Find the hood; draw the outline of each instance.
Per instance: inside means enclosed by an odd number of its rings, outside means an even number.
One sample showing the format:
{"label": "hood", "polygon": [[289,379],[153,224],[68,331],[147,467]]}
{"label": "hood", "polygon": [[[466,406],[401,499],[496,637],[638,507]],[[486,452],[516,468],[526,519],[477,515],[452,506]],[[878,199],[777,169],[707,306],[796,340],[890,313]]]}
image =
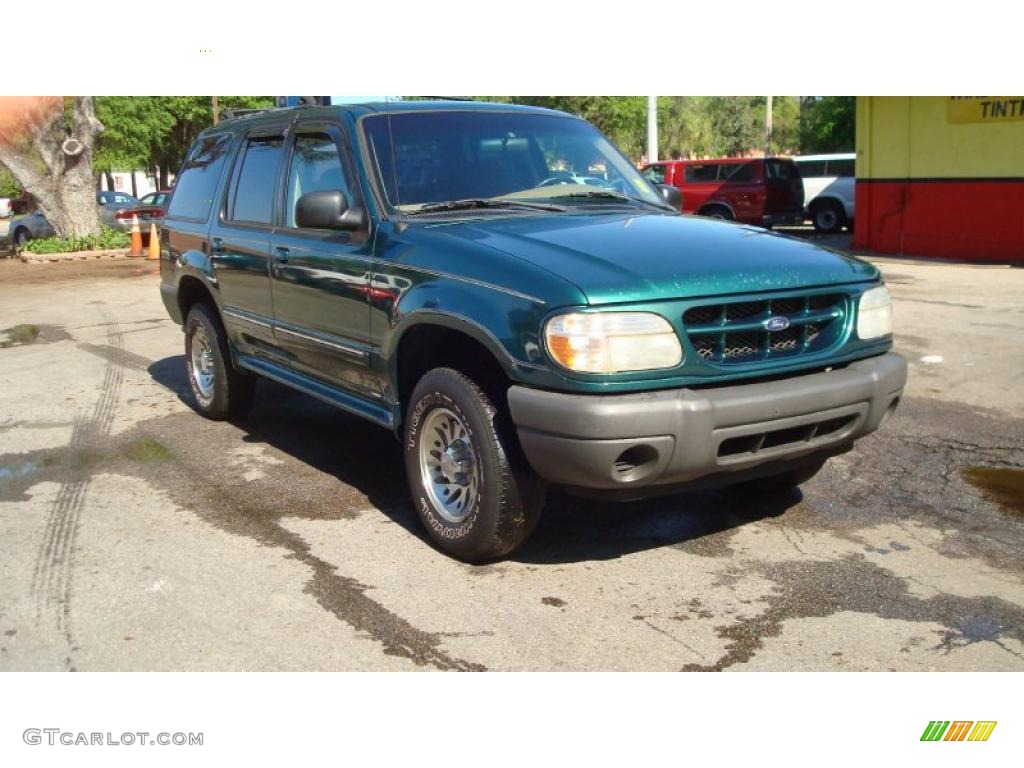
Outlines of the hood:
{"label": "hood", "polygon": [[688,216],[650,214],[646,213],[580,214],[504,217],[434,225],[445,234],[493,248],[559,275],[577,286],[592,304],[645,301],[812,287],[879,279],[879,270],[866,262],[792,238],[754,227]]}

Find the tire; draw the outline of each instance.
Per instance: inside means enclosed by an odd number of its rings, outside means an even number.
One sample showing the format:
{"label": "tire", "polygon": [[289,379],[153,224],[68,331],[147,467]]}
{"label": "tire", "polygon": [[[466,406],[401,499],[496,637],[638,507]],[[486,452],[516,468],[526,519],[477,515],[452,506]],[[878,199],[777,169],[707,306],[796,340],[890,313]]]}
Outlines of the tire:
{"label": "tire", "polygon": [[823,201],[815,206],[812,212],[812,222],[816,231],[820,233],[831,234],[839,232],[846,224],[845,212],[840,204],[834,201]]}
{"label": "tire", "polygon": [[475,382],[452,368],[436,368],[425,374],[414,388],[407,413],[403,445],[407,475],[414,506],[426,530],[439,548],[461,560],[472,562],[489,561],[510,554],[529,536],[540,518],[545,492],[544,483],[521,458],[514,436],[501,437],[501,414]]}
{"label": "tire", "polygon": [[21,227],[14,232],[12,239],[13,244],[16,250],[20,250],[25,247],[25,246],[31,238],[29,231],[23,227]]}
{"label": "tire", "polygon": [[787,491],[811,480],[823,467],[827,460],[817,460],[815,462],[792,469],[785,472],[740,483],[735,488],[741,492],[748,493],[771,493]]}
{"label": "tire", "polygon": [[723,206],[717,205],[706,207],[702,215],[715,219],[730,221],[734,220],[734,217],[729,209]]}
{"label": "tire", "polygon": [[256,377],[239,373],[232,365],[225,332],[215,310],[205,303],[197,303],[189,310],[185,326],[185,352],[187,377],[197,412],[210,419],[221,420],[244,414],[251,405],[255,389]]}

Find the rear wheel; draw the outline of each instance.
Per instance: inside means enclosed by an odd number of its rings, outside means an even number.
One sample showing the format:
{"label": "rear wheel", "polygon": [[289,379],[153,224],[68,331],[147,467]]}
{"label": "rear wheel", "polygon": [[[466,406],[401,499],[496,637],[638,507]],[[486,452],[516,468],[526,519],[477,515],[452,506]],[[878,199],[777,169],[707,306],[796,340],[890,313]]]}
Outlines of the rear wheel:
{"label": "rear wheel", "polygon": [[726,220],[733,220],[734,218],[731,211],[727,207],[719,205],[712,205],[702,210],[702,215],[715,219]]}
{"label": "rear wheel", "polygon": [[238,372],[232,365],[226,335],[215,311],[206,304],[194,304],[188,314],[185,327],[185,352],[188,381],[198,411],[207,418],[220,420],[243,414],[250,407],[254,393],[256,377]]}
{"label": "rear wheel", "polygon": [[417,513],[434,542],[445,551],[465,561],[484,561],[508,555],[527,538],[538,522],[544,501],[544,484],[524,462],[517,461],[518,452],[510,437],[500,436],[498,408],[470,378],[451,368],[435,368],[424,375],[413,391],[406,420],[403,444],[408,481]]}
{"label": "rear wheel", "polygon": [[812,222],[816,231],[829,234],[839,232],[846,223],[845,213],[839,203],[834,201],[824,201],[814,206],[812,213]]}

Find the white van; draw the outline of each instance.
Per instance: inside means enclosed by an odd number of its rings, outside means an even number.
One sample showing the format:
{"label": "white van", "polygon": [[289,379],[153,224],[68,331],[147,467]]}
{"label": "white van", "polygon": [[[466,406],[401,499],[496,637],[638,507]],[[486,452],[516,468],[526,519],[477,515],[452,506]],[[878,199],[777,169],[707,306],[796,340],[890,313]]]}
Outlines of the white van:
{"label": "white van", "polygon": [[794,157],[803,179],[804,197],[807,214],[817,231],[828,233],[838,232],[846,225],[852,232],[855,212],[855,153],[811,155]]}
{"label": "white van", "polygon": [[11,216],[10,198],[0,197],[0,218],[7,218]]}

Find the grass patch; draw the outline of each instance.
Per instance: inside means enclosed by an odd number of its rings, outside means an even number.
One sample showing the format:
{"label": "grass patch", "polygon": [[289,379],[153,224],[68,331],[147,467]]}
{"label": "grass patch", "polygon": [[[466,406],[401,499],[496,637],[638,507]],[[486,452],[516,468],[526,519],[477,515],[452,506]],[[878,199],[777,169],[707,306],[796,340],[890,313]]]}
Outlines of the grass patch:
{"label": "grass patch", "polygon": [[150,437],[145,437],[134,441],[126,448],[125,453],[127,457],[134,461],[141,462],[150,462],[170,460],[173,456],[170,450],[160,442]]}
{"label": "grass patch", "polygon": [[38,254],[46,254],[130,248],[130,234],[119,229],[104,226],[98,234],[63,238],[56,236],[29,240],[22,250]]}
{"label": "grass patch", "polygon": [[0,348],[5,348],[33,343],[38,336],[40,331],[39,327],[33,324],[20,324],[6,329],[1,332],[6,335],[6,339],[0,340]]}

